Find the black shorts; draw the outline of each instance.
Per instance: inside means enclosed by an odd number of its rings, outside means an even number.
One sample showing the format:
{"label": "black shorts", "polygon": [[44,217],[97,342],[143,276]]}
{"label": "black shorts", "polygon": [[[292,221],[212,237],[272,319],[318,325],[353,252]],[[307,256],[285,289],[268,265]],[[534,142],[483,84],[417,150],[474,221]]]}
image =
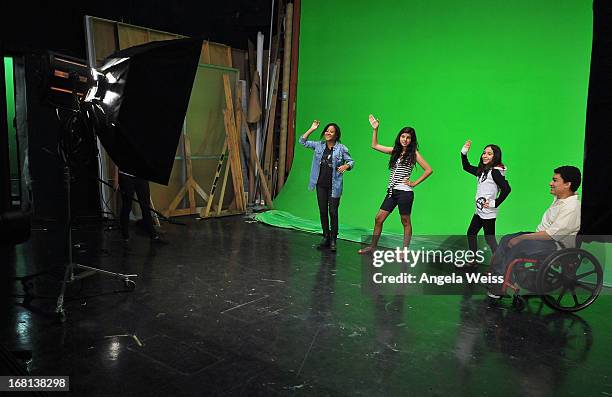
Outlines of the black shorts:
{"label": "black shorts", "polygon": [[411,213],[414,197],[414,191],[406,191],[394,189],[393,188],[391,196],[388,193],[381,205],[380,209],[390,212],[397,206],[399,207],[399,211],[401,215],[410,215]]}

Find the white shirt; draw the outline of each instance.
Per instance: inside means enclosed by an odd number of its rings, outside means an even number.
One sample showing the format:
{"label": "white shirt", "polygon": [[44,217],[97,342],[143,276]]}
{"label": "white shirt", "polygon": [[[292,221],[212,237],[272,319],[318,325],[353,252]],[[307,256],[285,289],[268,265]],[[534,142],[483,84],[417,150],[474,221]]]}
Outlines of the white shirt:
{"label": "white shirt", "polygon": [[567,248],[571,248],[575,247],[575,237],[580,228],[581,214],[581,206],[577,195],[575,194],[564,199],[555,198],[552,204],[544,214],[541,221],[536,230],[538,231],[544,231],[553,239],[561,243]]}
{"label": "white shirt", "polygon": [[[493,170],[483,171],[482,175],[478,177],[476,196],[475,201],[476,205],[475,212],[481,219],[496,219],[499,210],[496,206],[496,199],[499,192],[499,188],[493,178]],[[506,168],[501,166],[497,166],[493,168],[500,172],[502,176],[505,176]],[[487,208],[483,207],[484,201],[489,201],[489,207]]]}

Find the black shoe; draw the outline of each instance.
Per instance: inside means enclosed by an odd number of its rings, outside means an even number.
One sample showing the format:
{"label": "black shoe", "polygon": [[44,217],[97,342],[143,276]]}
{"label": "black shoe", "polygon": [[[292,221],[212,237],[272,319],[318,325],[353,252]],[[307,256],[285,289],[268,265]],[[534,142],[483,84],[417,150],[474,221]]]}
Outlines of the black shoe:
{"label": "black shoe", "polygon": [[320,249],[329,248],[330,246],[330,238],[326,236],[327,237],[324,237],[318,245],[317,248]]}
{"label": "black shoe", "polygon": [[330,246],[329,244],[330,251],[335,252],[336,250],[336,240],[335,238],[330,240]]}

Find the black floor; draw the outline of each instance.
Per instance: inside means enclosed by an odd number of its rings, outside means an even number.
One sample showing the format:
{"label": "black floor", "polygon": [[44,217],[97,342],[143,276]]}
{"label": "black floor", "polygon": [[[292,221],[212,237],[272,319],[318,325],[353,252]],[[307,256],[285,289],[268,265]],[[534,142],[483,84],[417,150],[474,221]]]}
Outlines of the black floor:
{"label": "black floor", "polygon": [[11,350],[32,350],[32,359],[26,363],[31,375],[69,375],[72,392],[59,395],[92,396],[316,395],[507,396],[612,396],[612,297],[602,295],[592,306],[574,315],[561,315],[541,306],[538,299],[532,299],[528,309],[518,313],[507,303],[492,307],[481,293],[452,296],[373,296],[361,292],[361,262],[356,253],[357,244],[341,241],[336,255],[314,249],[319,236],[266,226],[241,217],[189,222],[188,226],[164,225],[166,246],[152,245],[145,236],[134,233],[128,246],[121,242],[116,231],[105,231],[95,225],[76,230],[74,241],[82,244],[75,250],[78,262],[119,272],[138,273],[136,289],[127,292],[120,281],[98,275],[77,282],[68,288],[65,323],[58,323],[54,310],[62,273],[63,245],[61,234],[51,229],[35,231],[29,243],[17,247],[2,271],[19,276],[49,270],[35,279],[31,293],[40,297],[24,303],[22,284],[8,279],[8,299],[0,328],[1,343]]}

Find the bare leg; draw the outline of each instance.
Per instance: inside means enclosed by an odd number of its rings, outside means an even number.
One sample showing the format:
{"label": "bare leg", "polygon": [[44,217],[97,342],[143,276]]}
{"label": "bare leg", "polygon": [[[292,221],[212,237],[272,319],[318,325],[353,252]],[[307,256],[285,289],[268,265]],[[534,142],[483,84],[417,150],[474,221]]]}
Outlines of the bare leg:
{"label": "bare leg", "polygon": [[408,214],[406,215],[401,215],[401,220],[404,230],[404,235],[403,246],[405,247],[409,247],[412,235],[412,229],[410,215]]}
{"label": "bare leg", "polygon": [[373,231],[372,241],[370,245],[358,251],[359,254],[364,254],[369,253],[375,250],[377,246],[380,236],[382,232],[383,224],[390,212],[380,209],[377,214],[375,218],[374,230]]}

